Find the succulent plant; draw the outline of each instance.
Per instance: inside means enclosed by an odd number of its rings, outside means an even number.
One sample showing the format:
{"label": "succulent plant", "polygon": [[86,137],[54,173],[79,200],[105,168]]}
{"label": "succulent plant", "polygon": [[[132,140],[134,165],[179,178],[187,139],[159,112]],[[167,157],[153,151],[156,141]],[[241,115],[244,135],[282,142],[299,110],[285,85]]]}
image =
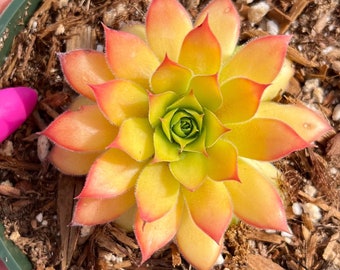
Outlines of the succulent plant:
{"label": "succulent plant", "polygon": [[118,31],[104,26],[106,45],[105,53],[85,49],[68,52],[59,55],[65,78],[73,89],[80,94],[69,109],[52,122],[42,133],[56,143],[50,154],[51,161],[63,173],[77,175],[87,175],[84,187],[79,195],[73,218],[73,225],[95,225],[112,221],[135,208],[134,231],[142,253],[142,263],[146,261],[153,253],[173,240],[186,260],[199,269],[210,269],[221,252],[225,232],[231,222],[233,215],[245,222],[259,228],[288,231],[284,207],[276,182],[280,173],[271,163],[296,150],[305,148],[330,129],[329,124],[318,113],[299,105],[283,105],[271,101],[287,84],[293,72],[290,62],[285,58],[290,36],[283,35],[258,37],[238,47],[240,21],[238,13],[230,0],[213,0],[199,13],[194,24],[186,9],[176,0],[152,0],[147,13],[145,25],[139,24],[127,25]]}

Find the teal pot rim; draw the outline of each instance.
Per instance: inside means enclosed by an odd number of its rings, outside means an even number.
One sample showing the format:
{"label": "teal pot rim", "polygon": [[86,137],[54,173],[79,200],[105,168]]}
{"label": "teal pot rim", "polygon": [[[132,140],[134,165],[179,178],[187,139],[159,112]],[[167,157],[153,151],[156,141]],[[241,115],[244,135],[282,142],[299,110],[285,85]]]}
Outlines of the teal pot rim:
{"label": "teal pot rim", "polygon": [[0,15],[0,67],[4,62],[11,49],[13,41],[15,37],[26,25],[28,21],[40,4],[41,0],[12,0]]}
{"label": "teal pot rim", "polygon": [[17,246],[15,246],[13,242],[7,239],[4,235],[4,228],[2,224],[0,222],[0,269],[4,269],[4,265],[8,270],[31,270],[32,266],[29,260],[28,259],[21,251]]}

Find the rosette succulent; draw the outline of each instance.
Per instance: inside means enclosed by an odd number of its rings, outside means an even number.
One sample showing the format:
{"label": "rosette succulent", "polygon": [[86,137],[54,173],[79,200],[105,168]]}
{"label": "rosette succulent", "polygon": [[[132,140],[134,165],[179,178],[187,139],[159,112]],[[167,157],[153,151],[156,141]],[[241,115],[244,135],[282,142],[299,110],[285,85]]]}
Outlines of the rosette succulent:
{"label": "rosette succulent", "polygon": [[237,46],[240,22],[238,13],[230,0],[213,0],[199,13],[194,24],[186,9],[176,0],[152,0],[147,13],[145,25],[139,24],[127,25],[118,31],[104,26],[106,44],[104,53],[91,50],[77,50],[59,55],[65,78],[73,89],[80,94],[69,109],[52,122],[42,133],[56,143],[50,154],[51,161],[63,173],[77,175],[87,175],[84,187],[79,195],[73,218],[73,225],[93,225],[109,222],[134,211],[134,231],[142,253],[142,264],[155,252],[173,240],[186,260],[199,269],[208,269],[213,266],[221,251],[224,234],[234,216],[255,227],[288,231],[283,203],[275,181],[279,174],[278,170],[270,163],[307,146],[330,129],[328,123],[316,113],[300,105],[283,105],[271,101],[286,85],[293,72],[290,63],[285,58],[290,36],[281,35],[256,38],[241,46]]}

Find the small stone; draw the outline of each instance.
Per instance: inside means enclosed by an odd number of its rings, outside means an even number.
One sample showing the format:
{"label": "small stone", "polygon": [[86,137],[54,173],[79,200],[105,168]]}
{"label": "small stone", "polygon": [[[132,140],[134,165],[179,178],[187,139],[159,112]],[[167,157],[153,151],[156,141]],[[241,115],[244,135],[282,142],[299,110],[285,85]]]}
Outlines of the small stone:
{"label": "small stone", "polygon": [[304,192],[310,196],[311,197],[315,197],[316,193],[317,195],[317,190],[314,186],[307,184],[304,188]]}
{"label": "small stone", "polygon": [[311,220],[314,224],[318,223],[318,222],[322,217],[321,211],[320,208],[316,205],[312,203],[305,203],[303,207],[305,213],[308,214]]}
{"label": "small stone", "polygon": [[223,254],[220,254],[215,263],[215,265],[220,265],[224,263],[224,259],[222,255]]}
{"label": "small stone", "polygon": [[272,234],[276,233],[276,230],[271,229],[267,229],[264,231],[268,234]]}
{"label": "small stone", "polygon": [[306,93],[310,93],[311,92],[318,87],[319,87],[319,79],[311,79],[306,81],[304,87],[303,85],[302,91]]}
{"label": "small stone", "polygon": [[44,214],[40,213],[36,215],[36,219],[40,224],[43,220],[43,215]]}
{"label": "small stone", "polygon": [[262,1],[263,2],[260,2],[251,6],[248,11],[248,18],[250,22],[250,23],[255,24],[261,21],[263,17],[267,14],[270,8],[270,7],[266,2]]}
{"label": "small stone", "polygon": [[92,226],[83,226],[81,227],[81,231],[80,233],[81,237],[86,237],[90,235],[92,231]]}
{"label": "small stone", "polygon": [[313,97],[316,102],[320,104],[323,102],[324,98],[324,92],[323,88],[319,87],[318,87],[314,89],[313,92]]}
{"label": "small stone", "polygon": [[333,167],[331,167],[329,171],[331,173],[329,174],[336,175],[338,172],[337,168]]}
{"label": "small stone", "polygon": [[46,227],[48,225],[48,221],[47,220],[43,220],[41,223],[41,225]]}
{"label": "small stone", "polygon": [[333,111],[332,118],[333,121],[339,121],[340,119],[340,104],[337,104],[334,109]]}
{"label": "small stone", "polygon": [[303,212],[301,204],[297,202],[296,202],[292,204],[292,209],[293,213],[297,216],[300,216],[302,213]]}
{"label": "small stone", "polygon": [[278,24],[274,21],[273,20],[269,20],[268,22],[267,20],[266,28],[268,33],[272,35],[277,35],[279,32],[279,28]]}

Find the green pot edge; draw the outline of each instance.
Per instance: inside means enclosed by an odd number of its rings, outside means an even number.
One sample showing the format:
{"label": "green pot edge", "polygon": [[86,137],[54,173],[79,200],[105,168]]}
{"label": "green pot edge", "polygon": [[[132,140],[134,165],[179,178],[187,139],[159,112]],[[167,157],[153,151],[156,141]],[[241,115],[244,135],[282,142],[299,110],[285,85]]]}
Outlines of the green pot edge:
{"label": "green pot edge", "polygon": [[17,246],[15,246],[13,242],[7,239],[4,235],[4,228],[2,224],[0,222],[0,258],[9,270],[31,270],[32,266],[29,260],[28,259],[21,251]]}
{"label": "green pot edge", "polygon": [[[26,25],[28,21],[33,14],[37,8],[41,1],[41,0],[15,0],[9,4],[0,17],[0,38],[3,38],[3,47],[0,51],[0,66],[3,64],[11,49],[13,41],[15,37]],[[8,29],[8,35],[6,38],[6,29]]]}

